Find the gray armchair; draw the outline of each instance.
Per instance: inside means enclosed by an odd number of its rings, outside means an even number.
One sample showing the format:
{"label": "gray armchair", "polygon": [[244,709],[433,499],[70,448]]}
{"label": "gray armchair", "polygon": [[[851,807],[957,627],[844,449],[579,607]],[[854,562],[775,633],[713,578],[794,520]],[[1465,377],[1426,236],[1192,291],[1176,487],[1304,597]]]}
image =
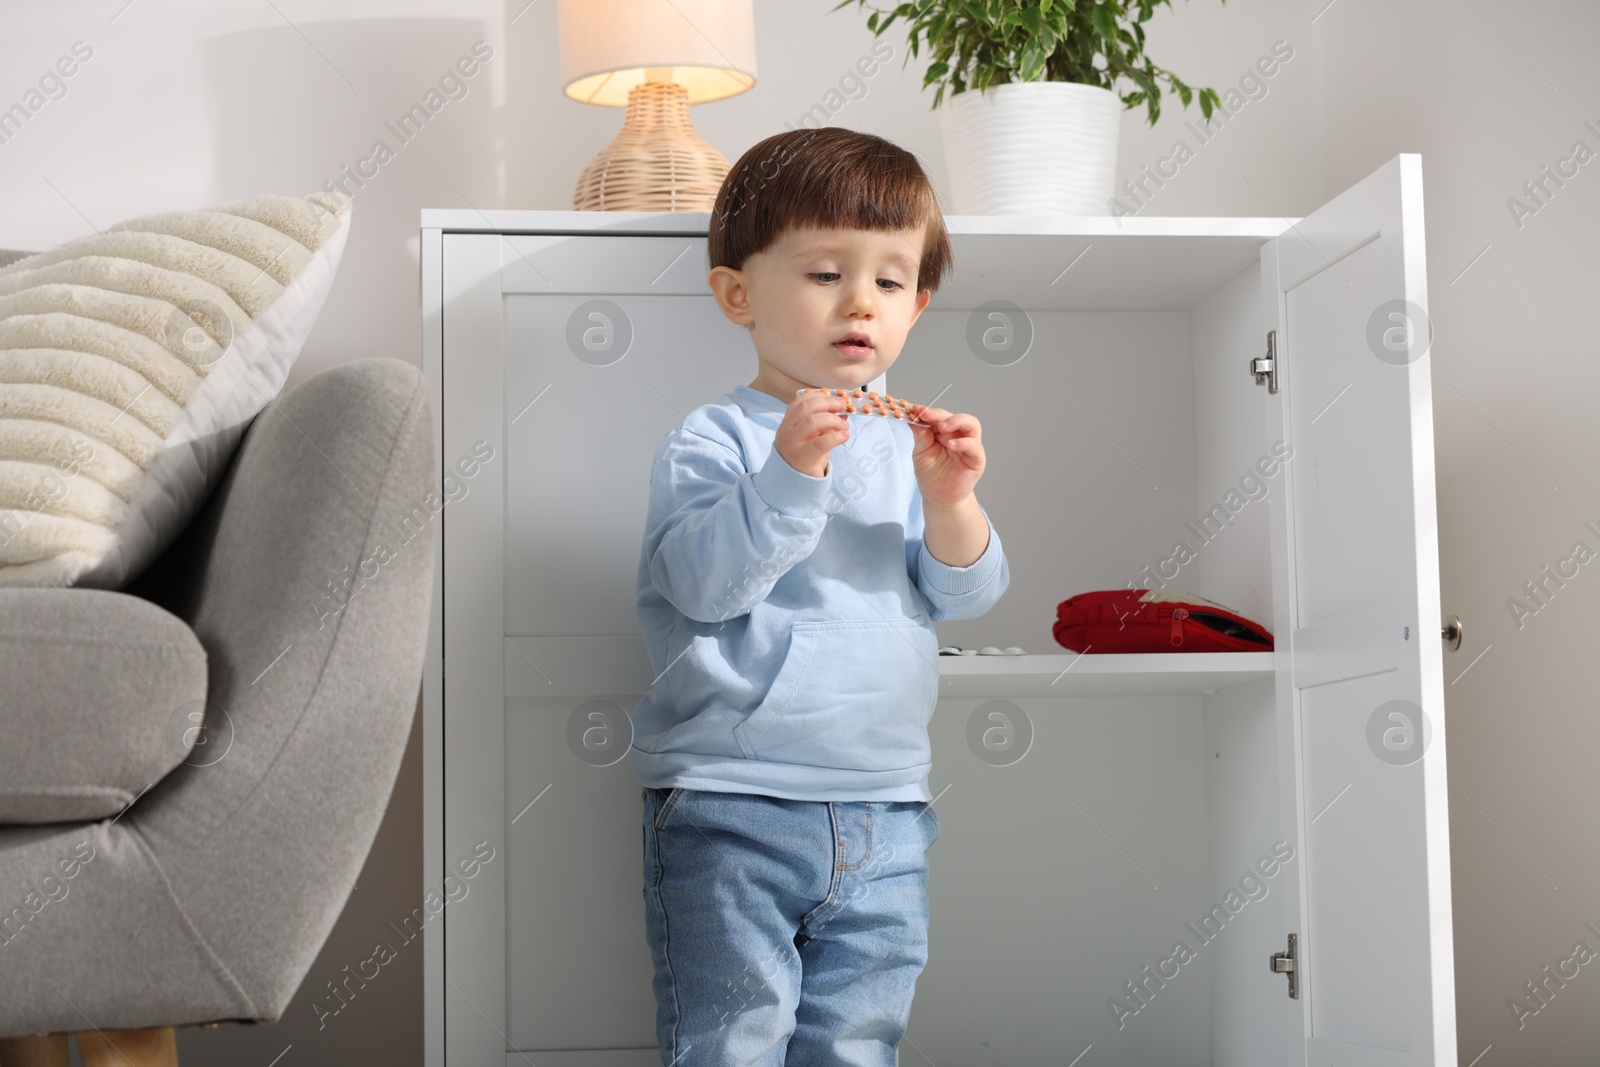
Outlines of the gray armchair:
{"label": "gray armchair", "polygon": [[338,365],[287,391],[255,418],[211,499],[164,555],[123,591],[0,588],[0,1064],[67,1063],[67,1032],[78,1032],[84,1062],[176,1063],[173,1025],[278,1021],[343,909],[389,802],[416,706],[428,633],[437,498],[430,413],[419,371],[401,360],[373,358]]}

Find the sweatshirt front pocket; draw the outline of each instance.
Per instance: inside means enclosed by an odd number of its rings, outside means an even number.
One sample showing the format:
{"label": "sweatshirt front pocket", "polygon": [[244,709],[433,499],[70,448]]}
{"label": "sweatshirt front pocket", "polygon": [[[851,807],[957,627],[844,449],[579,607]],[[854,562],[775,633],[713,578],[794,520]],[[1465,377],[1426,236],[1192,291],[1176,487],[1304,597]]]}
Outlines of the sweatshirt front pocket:
{"label": "sweatshirt front pocket", "polygon": [[936,636],[926,619],[803,620],[793,625],[788,652],[762,702],[732,730],[746,759],[866,771],[902,770],[925,764],[931,760],[926,728],[937,702],[939,675]]}

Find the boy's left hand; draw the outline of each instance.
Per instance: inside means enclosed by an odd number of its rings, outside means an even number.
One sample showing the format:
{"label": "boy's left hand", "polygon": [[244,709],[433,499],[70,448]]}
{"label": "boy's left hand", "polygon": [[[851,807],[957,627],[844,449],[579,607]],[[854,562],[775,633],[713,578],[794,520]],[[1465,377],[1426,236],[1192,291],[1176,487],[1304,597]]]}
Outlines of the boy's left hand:
{"label": "boy's left hand", "polygon": [[924,501],[946,506],[958,504],[971,494],[985,467],[985,454],[981,439],[981,426],[977,417],[964,413],[953,413],[945,409],[913,404],[913,417],[932,425],[928,427],[911,425],[915,441],[913,457],[915,475]]}

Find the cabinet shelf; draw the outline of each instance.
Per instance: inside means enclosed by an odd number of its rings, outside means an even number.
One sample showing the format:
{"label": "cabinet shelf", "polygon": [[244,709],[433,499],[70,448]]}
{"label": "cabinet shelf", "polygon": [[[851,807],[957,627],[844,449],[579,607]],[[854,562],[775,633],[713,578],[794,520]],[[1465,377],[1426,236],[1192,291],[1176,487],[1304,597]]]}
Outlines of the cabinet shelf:
{"label": "cabinet shelf", "polygon": [[[1198,694],[1233,687],[1273,676],[1273,652],[1236,653],[1034,654],[1019,656],[939,656],[940,696],[983,697]],[[643,638],[635,636],[531,635],[505,638],[505,695],[510,696],[611,696],[641,694],[652,685],[653,674]]]}
{"label": "cabinet shelf", "polygon": [[941,696],[1054,696],[1175,694],[1210,692],[1273,677],[1273,653],[1269,652],[1222,653],[1052,654],[1013,656],[940,656]]}
{"label": "cabinet shelf", "polygon": [[[1106,311],[1192,309],[1260,259],[1261,245],[1287,230],[1297,220],[1282,218],[1099,217],[1031,215],[1027,216],[945,216],[959,271],[939,289],[935,305],[939,310],[970,311],[999,296],[1033,313],[1071,310]],[[493,232],[503,241],[502,294],[709,295],[701,254],[671,258],[665,269],[630,278],[614,269],[615,252],[599,257],[581,236],[603,231],[624,247],[630,237],[656,236],[704,243],[710,213],[544,212],[492,212],[424,210],[423,227],[438,226],[450,233]],[[650,241],[632,245],[643,255]]]}

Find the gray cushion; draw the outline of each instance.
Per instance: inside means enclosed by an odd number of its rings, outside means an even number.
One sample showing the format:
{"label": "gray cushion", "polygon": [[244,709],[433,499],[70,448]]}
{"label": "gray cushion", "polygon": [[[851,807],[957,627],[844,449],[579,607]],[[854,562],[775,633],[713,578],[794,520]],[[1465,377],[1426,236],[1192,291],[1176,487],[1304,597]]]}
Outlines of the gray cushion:
{"label": "gray cushion", "polygon": [[125,808],[144,790],[179,765],[203,735],[198,731],[207,692],[207,656],[197,636],[183,621],[150,601],[116,592],[53,588],[17,590],[6,597],[6,612],[0,619],[0,677],[5,680],[0,720],[0,824],[47,823],[104,818]]}

